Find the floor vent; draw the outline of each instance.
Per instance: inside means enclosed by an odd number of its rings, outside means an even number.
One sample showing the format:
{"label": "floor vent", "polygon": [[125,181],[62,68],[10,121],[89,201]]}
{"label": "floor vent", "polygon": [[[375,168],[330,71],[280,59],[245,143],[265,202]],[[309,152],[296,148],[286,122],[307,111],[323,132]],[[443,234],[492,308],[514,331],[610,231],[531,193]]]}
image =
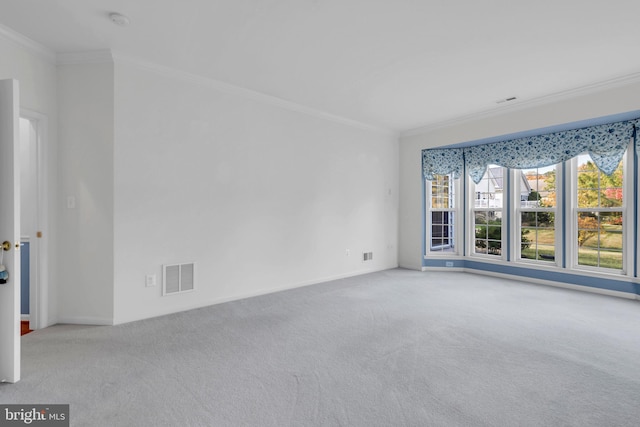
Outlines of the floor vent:
{"label": "floor vent", "polygon": [[193,263],[188,263],[184,264],[163,265],[163,295],[169,295],[186,292],[194,290],[195,264]]}

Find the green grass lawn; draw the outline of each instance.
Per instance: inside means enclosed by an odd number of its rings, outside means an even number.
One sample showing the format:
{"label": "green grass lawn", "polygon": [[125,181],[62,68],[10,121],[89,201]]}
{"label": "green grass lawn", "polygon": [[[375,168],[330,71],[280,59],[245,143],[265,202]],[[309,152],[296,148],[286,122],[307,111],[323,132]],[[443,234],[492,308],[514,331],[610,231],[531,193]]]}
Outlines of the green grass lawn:
{"label": "green grass lawn", "polygon": [[[623,265],[622,258],[622,235],[620,226],[610,226],[606,225],[600,233],[600,244],[599,261],[598,258],[598,235],[595,234],[587,239],[578,251],[578,265],[592,266],[615,269],[622,269]],[[537,229],[537,257],[535,244],[536,236],[536,230],[523,228],[530,231],[523,235],[529,239],[531,246],[521,251],[522,258],[553,262],[550,257],[555,256],[555,250],[554,246],[555,238],[554,229]]]}
{"label": "green grass lawn", "polygon": [[613,233],[622,234],[622,225],[616,225],[606,224],[602,224],[602,227],[605,231],[609,233]]}
{"label": "green grass lawn", "polygon": [[[538,244],[553,245],[555,241],[555,233],[554,229],[538,229],[537,240]],[[536,229],[532,228],[528,228],[524,227],[523,229],[524,233],[524,237],[533,242],[536,238]]]}
{"label": "green grass lawn", "polygon": [[[606,248],[616,250],[622,250],[622,232],[620,226],[602,226],[603,229],[600,233],[600,248]],[[553,245],[555,241],[555,231],[552,229],[538,229],[537,240],[538,244]],[[598,234],[596,232],[583,243],[583,247],[598,247]],[[525,232],[524,237],[533,242],[536,238],[535,229],[529,228],[522,228]]]}
{"label": "green grass lawn", "polygon": [[599,236],[600,237],[599,246],[598,243],[598,234],[594,232],[589,238],[585,240],[582,246],[585,247],[597,248],[598,246],[601,248],[606,248],[616,250],[622,250],[622,233],[602,231]]}
{"label": "green grass lawn", "polygon": [[521,257],[529,259],[536,259],[542,261],[554,262],[555,253],[555,249],[551,248],[538,247],[537,258],[536,257],[536,252],[535,247],[529,247],[521,251]]}
{"label": "green grass lawn", "polygon": [[622,256],[622,252],[614,252],[600,251],[599,265],[598,262],[598,255],[597,251],[580,248],[578,255],[578,265],[592,266],[615,269],[619,270],[623,268]]}

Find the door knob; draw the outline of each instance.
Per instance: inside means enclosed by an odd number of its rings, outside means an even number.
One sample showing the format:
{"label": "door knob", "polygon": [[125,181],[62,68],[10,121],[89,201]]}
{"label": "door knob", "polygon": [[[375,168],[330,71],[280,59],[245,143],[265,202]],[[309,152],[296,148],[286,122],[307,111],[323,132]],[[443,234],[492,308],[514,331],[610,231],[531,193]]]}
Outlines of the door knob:
{"label": "door knob", "polygon": [[4,241],[1,246],[4,251],[9,251],[11,248],[11,243],[8,241]]}

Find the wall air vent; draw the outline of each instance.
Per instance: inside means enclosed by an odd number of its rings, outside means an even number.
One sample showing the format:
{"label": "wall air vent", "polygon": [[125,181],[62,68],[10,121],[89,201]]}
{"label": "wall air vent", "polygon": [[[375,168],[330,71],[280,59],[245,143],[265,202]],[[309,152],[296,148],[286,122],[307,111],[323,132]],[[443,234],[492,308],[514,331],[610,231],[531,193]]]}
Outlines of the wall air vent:
{"label": "wall air vent", "polygon": [[364,252],[363,255],[363,262],[366,261],[371,261],[373,258],[373,253],[371,252]]}
{"label": "wall air vent", "polygon": [[195,263],[188,263],[184,264],[163,265],[163,296],[186,292],[194,290],[195,278]]}

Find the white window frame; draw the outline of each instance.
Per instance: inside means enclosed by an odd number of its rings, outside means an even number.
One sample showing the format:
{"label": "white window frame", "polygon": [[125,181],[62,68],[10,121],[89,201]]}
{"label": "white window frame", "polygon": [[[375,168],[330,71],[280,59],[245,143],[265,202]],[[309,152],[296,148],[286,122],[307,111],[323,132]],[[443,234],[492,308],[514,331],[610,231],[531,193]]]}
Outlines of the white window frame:
{"label": "white window frame", "polygon": [[[442,257],[447,258],[458,257],[462,255],[461,250],[463,242],[463,233],[464,227],[462,214],[463,210],[461,209],[463,197],[463,189],[461,184],[462,178],[455,179],[451,179],[454,195],[452,199],[454,204],[454,208],[444,209],[433,209],[431,205],[432,197],[432,180],[425,180],[425,220],[426,224],[425,249],[425,257]],[[454,213],[453,239],[454,243],[453,250],[449,251],[436,250],[432,250],[432,212],[444,212]]]}
{"label": "white window frame", "polygon": [[[503,199],[501,208],[492,207],[480,208],[475,208],[475,201],[477,196],[476,185],[470,177],[467,177],[468,182],[467,189],[467,221],[464,221],[468,228],[464,231],[467,233],[467,241],[466,252],[469,257],[490,261],[494,261],[505,262],[507,258],[507,219],[508,211],[506,207],[507,201],[507,182],[509,178],[509,169],[502,167],[503,181]],[[475,212],[501,211],[501,250],[500,255],[475,253]],[[488,165],[487,172],[489,167],[497,165]]]}
{"label": "white window frame", "polygon": [[[633,162],[633,142],[631,140],[623,158],[623,206],[615,209],[607,208],[578,208],[577,191],[578,181],[577,176],[578,160],[577,156],[567,162],[568,167],[567,176],[571,177],[569,180],[570,184],[568,190],[570,194],[566,198],[567,202],[567,221],[568,229],[566,245],[568,264],[568,269],[585,273],[597,273],[631,277],[633,273],[633,253],[634,219],[632,210],[634,185]],[[578,226],[577,222],[578,212],[622,212],[623,225],[622,270],[601,267],[596,267],[578,264]]]}
{"label": "white window frame", "polygon": [[[511,198],[512,202],[511,222],[512,226],[511,231],[511,236],[515,236],[512,250],[511,259],[517,262],[525,263],[532,266],[549,267],[561,267],[563,264],[562,253],[564,232],[562,227],[563,197],[563,184],[562,180],[564,165],[561,163],[555,165],[556,183],[556,204],[553,209],[547,208],[522,208],[520,203],[521,185],[521,173],[522,169],[516,169],[510,170],[509,178],[511,179]],[[554,229],[555,258],[553,262],[547,261],[535,260],[521,257],[521,248],[522,242],[520,230],[522,226],[521,219],[523,210],[525,212],[553,212],[555,218]]]}

